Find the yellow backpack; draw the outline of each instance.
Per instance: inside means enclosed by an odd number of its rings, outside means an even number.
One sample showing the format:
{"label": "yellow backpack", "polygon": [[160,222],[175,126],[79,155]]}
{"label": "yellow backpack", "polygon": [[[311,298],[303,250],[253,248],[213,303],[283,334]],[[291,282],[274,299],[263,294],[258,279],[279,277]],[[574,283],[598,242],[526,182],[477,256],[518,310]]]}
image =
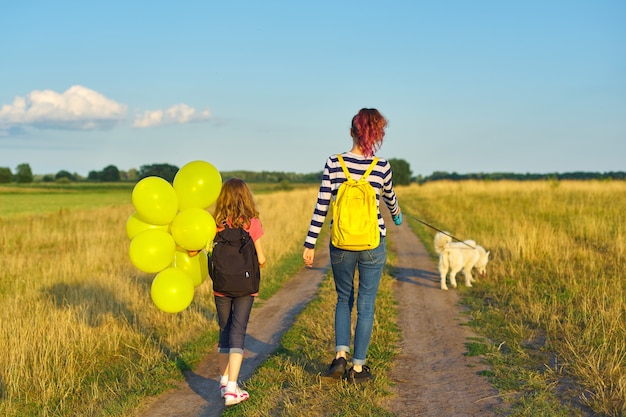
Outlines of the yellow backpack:
{"label": "yellow backpack", "polygon": [[332,232],[332,244],[339,249],[359,251],[377,248],[380,242],[380,233],[378,221],[378,212],[376,191],[366,179],[377,164],[378,158],[374,158],[370,166],[358,181],[352,179],[341,155],[337,155],[347,180],[340,185],[335,199],[332,204],[333,215]]}

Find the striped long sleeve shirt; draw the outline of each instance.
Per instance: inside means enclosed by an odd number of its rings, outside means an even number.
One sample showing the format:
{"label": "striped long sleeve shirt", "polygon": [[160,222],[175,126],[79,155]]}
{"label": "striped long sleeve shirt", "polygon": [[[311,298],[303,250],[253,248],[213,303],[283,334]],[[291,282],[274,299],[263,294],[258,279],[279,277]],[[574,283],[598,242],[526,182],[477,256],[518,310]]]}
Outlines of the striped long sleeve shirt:
{"label": "striped long sleeve shirt", "polygon": [[[313,249],[315,245],[330,207],[332,199],[336,198],[338,187],[347,180],[336,155],[332,155],[327,160],[325,166],[316,204],[305,241],[304,246]],[[397,198],[393,188],[391,167],[388,161],[379,157],[377,164],[367,179],[376,190],[378,211],[378,220],[381,236],[386,236],[385,224],[380,211],[380,204],[381,198],[393,216],[399,213],[399,208]],[[367,159],[362,156],[346,151],[342,156],[353,180],[359,180],[372,162],[373,158]]]}

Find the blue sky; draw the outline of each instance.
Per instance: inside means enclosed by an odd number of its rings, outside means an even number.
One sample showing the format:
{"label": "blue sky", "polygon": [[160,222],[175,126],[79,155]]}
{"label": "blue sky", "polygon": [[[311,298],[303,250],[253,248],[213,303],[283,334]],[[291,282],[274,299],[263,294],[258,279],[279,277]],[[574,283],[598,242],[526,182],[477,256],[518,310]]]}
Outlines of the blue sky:
{"label": "blue sky", "polygon": [[362,107],[377,107],[390,121],[380,157],[406,159],[415,175],[443,171],[462,173],[489,172],[544,173],[578,171],[625,171],[626,167],[626,4],[623,0],[461,1],[202,1],[111,1],[101,2],[69,1],[18,1],[0,4],[0,165],[14,170],[19,163],[29,163],[35,174],[55,173],[63,169],[84,175],[112,164],[123,170],[157,162],[180,166],[197,159],[212,162],[220,171],[243,170],[311,173],[321,171],[328,155],[350,149],[350,118]]}

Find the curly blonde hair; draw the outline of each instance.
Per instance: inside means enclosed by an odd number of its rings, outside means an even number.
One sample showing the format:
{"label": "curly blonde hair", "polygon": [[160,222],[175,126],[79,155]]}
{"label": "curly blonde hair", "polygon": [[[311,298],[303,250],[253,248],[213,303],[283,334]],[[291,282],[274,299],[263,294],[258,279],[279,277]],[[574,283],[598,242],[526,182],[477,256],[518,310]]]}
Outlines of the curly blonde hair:
{"label": "curly blonde hair", "polygon": [[251,218],[259,218],[259,213],[257,208],[251,191],[247,184],[242,179],[233,177],[224,182],[219,196],[216,201],[214,216],[216,222],[219,226],[225,221],[230,221],[232,227],[249,227]]}

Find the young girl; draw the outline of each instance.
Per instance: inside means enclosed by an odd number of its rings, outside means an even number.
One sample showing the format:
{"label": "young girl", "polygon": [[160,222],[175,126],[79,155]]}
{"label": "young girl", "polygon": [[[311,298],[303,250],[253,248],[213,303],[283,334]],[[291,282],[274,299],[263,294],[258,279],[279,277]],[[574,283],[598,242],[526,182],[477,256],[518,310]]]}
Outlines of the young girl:
{"label": "young girl", "polygon": [[[368,250],[356,251],[342,250],[330,244],[330,257],[337,295],[335,314],[335,358],[330,365],[327,375],[341,377],[352,382],[361,382],[373,378],[370,369],[365,364],[374,322],[374,307],[378,288],[386,258],[386,248],[385,243],[386,227],[379,209],[378,220],[381,239],[378,247]],[[359,180],[372,162],[376,151],[382,146],[387,120],[375,109],[362,108],[353,118],[350,132],[352,143],[351,151],[341,154],[352,177]],[[328,158],[325,166],[316,204],[304,245],[303,259],[306,266],[311,267],[314,260],[314,248],[332,200],[336,197],[339,186],[347,180],[336,154]],[[372,172],[367,178],[376,191],[379,208],[382,201],[391,212],[394,223],[399,226],[403,220],[392,182],[392,171],[389,162],[383,158],[378,158],[377,164]],[[347,359],[351,343],[351,313],[354,303],[355,284],[354,279],[356,269],[359,273],[358,294],[356,303],[358,312],[354,336],[354,347],[352,359],[352,368],[347,369]]]}
{"label": "young girl", "polygon": [[[220,331],[218,346],[220,375],[221,375],[220,390],[226,406],[234,405],[249,399],[249,394],[238,386],[237,382],[243,358],[244,341],[248,322],[254,299],[257,293],[237,297],[233,297],[214,292],[215,302]],[[266,261],[261,242],[263,231],[258,212],[250,189],[243,180],[236,178],[231,178],[224,183],[220,194],[216,201],[214,217],[217,225],[218,232],[224,229],[222,225],[224,221],[231,227],[236,228],[242,227],[250,234],[256,248],[259,264],[262,268]]]}

